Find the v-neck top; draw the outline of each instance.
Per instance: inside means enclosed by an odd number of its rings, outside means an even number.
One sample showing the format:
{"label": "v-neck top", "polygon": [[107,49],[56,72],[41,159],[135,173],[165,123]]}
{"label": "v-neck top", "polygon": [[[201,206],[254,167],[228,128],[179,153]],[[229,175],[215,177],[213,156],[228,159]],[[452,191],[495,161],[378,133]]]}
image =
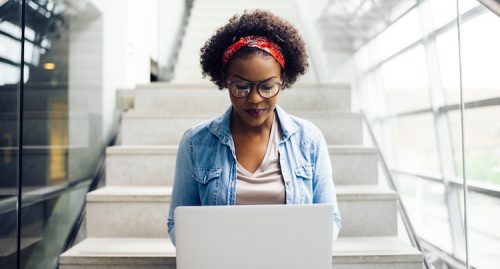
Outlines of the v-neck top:
{"label": "v-neck top", "polygon": [[277,114],[275,114],[271,129],[268,143],[265,155],[260,165],[254,173],[248,171],[237,161],[236,197],[235,205],[264,204],[285,204],[285,187],[280,165],[278,146],[280,140],[281,134],[278,122],[277,121]]}

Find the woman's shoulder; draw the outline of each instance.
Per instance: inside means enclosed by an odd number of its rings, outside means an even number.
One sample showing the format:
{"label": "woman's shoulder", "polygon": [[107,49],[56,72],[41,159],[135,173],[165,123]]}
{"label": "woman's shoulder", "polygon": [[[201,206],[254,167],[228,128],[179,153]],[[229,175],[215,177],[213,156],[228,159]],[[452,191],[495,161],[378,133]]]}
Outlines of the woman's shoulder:
{"label": "woman's shoulder", "polygon": [[182,140],[186,142],[189,141],[190,144],[197,144],[206,142],[210,141],[211,142],[215,140],[213,139],[216,139],[215,135],[211,132],[210,127],[212,124],[218,120],[216,117],[215,119],[211,119],[197,124],[185,131]]}
{"label": "woman's shoulder", "polygon": [[300,137],[301,140],[310,140],[317,141],[322,139],[323,135],[319,127],[310,120],[303,117],[290,114],[287,114],[287,115],[292,123],[297,127],[297,133]]}

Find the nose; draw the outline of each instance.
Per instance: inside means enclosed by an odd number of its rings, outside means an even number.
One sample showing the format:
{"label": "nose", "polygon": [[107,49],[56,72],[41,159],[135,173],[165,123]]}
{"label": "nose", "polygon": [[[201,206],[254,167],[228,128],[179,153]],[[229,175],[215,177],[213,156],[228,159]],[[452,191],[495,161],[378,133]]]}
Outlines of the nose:
{"label": "nose", "polygon": [[247,97],[247,101],[251,103],[258,103],[262,101],[263,97],[262,98],[258,92],[258,89],[256,85],[252,85],[252,88],[250,93]]}

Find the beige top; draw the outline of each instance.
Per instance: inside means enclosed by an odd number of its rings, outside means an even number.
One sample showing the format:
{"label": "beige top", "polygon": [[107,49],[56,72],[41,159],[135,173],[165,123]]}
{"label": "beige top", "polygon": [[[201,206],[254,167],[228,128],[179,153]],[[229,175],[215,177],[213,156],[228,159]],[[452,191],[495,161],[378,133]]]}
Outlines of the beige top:
{"label": "beige top", "polygon": [[275,114],[265,155],[261,164],[257,170],[253,173],[251,173],[244,168],[241,164],[237,162],[236,200],[235,204],[238,205],[261,204],[285,204],[285,187],[279,161],[278,145],[280,140],[280,130],[277,120],[277,115]]}

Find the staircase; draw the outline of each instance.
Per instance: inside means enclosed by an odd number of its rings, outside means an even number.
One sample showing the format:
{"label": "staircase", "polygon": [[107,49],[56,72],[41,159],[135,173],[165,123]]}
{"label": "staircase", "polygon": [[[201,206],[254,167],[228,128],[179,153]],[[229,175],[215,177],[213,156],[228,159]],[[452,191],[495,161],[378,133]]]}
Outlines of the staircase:
{"label": "staircase", "polygon": [[[169,240],[166,226],[177,147],[184,130],[200,122],[220,115],[230,104],[227,92],[218,90],[208,84],[180,84],[157,83],[148,85],[140,85],[135,91],[135,110],[123,114],[122,133],[123,145],[107,148],[106,186],[87,195],[86,225],[87,238],[59,257],[61,269],[73,268],[135,268],[175,268],[175,249]],[[346,85],[328,85],[303,83],[290,90],[281,92],[279,104],[288,112],[311,120],[322,130],[329,145],[339,206],[343,217],[342,229],[338,240],[334,242],[333,263],[337,268],[422,268],[422,255],[397,237],[397,222],[396,193],[378,184],[378,159],[376,149],[362,145],[362,117],[357,113],[350,112],[350,88]]]}
{"label": "staircase", "polygon": [[[176,268],[175,249],[168,237],[166,225],[178,143],[185,130],[203,121],[209,120],[222,114],[230,104],[227,91],[220,91],[201,79],[197,50],[214,28],[208,23],[222,25],[237,7],[234,3],[239,1],[218,0],[206,1],[198,0],[194,4],[175,73],[176,77],[175,83],[156,83],[136,86],[134,110],[124,113],[121,132],[123,145],[107,148],[106,177],[106,186],[88,194],[86,200],[86,232],[87,238],[60,256],[60,269],[97,268]],[[294,88],[281,92],[279,104],[287,112],[310,120],[321,129],[329,146],[339,207],[342,214],[342,227],[339,237],[333,244],[332,263],[335,269],[423,269],[423,255],[398,237],[398,229],[396,199],[398,194],[379,184],[377,149],[363,145],[362,116],[351,111],[351,93],[348,85],[311,83],[312,76],[302,79]],[[293,21],[295,17],[294,7],[283,0],[268,2],[260,0],[251,3],[256,6],[263,6]]]}

